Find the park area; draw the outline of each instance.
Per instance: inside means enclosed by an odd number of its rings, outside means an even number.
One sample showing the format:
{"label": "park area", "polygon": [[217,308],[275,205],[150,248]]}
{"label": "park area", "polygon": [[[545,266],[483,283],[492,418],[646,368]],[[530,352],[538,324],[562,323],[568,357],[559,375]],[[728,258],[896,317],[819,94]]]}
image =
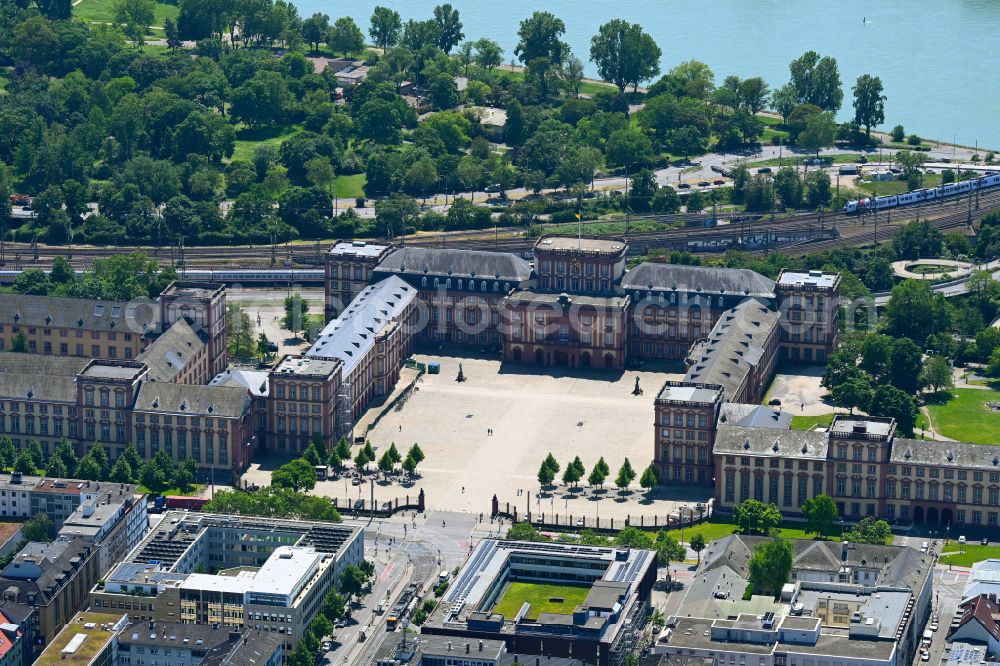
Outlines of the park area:
{"label": "park area", "polygon": [[1000,444],[1000,391],[983,388],[957,388],[945,392],[929,395],[926,401],[932,427],[942,436],[957,440],[985,444]]}
{"label": "park area", "polygon": [[525,582],[510,582],[500,599],[494,607],[492,612],[501,614],[508,618],[515,617],[525,602],[531,606],[525,618],[534,620],[544,613],[569,615],[584,601],[591,586],[575,585],[544,584]]}

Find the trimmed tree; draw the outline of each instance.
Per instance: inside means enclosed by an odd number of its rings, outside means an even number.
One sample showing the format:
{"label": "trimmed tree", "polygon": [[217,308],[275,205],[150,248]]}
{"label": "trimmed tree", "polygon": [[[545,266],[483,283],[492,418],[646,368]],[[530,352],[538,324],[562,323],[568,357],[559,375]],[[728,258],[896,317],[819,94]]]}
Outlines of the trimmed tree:
{"label": "trimmed tree", "polygon": [[635,478],[636,474],[628,458],[625,458],[623,463],[618,472],[615,482],[616,486],[621,490],[625,490]]}
{"label": "trimmed tree", "polygon": [[696,533],[691,539],[689,545],[690,549],[695,552],[698,558],[698,563],[700,566],[700,552],[705,549],[707,545],[704,536],[700,533]]}
{"label": "trimmed tree", "polygon": [[802,506],[802,511],[807,523],[807,531],[825,537],[832,533],[833,526],[839,516],[835,502],[831,497],[825,494],[821,494],[806,501]]}
{"label": "trimmed tree", "polygon": [[654,467],[651,463],[644,471],[640,479],[640,486],[650,492],[655,487],[658,482],[658,476]]}

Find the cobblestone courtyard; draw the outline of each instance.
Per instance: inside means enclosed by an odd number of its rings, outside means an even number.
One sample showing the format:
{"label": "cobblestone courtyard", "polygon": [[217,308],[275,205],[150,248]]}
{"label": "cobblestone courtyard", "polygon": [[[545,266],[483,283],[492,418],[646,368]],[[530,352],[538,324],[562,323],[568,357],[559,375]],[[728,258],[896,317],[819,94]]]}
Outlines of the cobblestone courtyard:
{"label": "cobblestone courtyard", "polygon": [[[418,362],[441,362],[440,375],[426,374],[404,404],[386,415],[368,436],[380,455],[393,441],[402,453],[416,441],[427,455],[412,486],[382,481],[375,486],[376,501],[381,502],[425,489],[430,508],[488,513],[493,494],[525,510],[530,497],[532,511],[588,518],[634,515],[659,516],[661,520],[676,509],[676,503],[692,504],[710,497],[710,488],[689,488],[659,492],[651,501],[635,482],[630,493],[622,495],[612,486],[615,474],[626,456],[639,474],[652,459],[654,394],[667,379],[679,379],[682,375],[644,370],[618,373],[595,370],[573,374],[527,365],[502,364],[494,360],[416,355]],[[570,492],[561,483],[553,493],[538,498],[537,469],[550,450],[563,467],[578,454],[588,471],[602,454],[612,470],[604,492],[594,492],[584,484]],[[342,480],[319,483],[315,492],[330,496],[370,497],[369,486],[348,486]],[[637,376],[644,395],[631,395]],[[456,382],[460,362],[468,381]]]}

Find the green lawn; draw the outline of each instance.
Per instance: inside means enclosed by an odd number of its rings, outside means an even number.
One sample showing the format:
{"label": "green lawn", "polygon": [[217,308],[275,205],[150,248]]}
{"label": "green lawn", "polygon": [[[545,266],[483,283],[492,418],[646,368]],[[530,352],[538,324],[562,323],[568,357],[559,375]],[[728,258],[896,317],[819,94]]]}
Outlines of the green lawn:
{"label": "green lawn", "polygon": [[791,430],[809,430],[816,426],[821,426],[828,427],[832,422],[834,414],[828,414],[809,416],[792,416]]}
{"label": "green lawn", "polygon": [[355,174],[351,175],[338,176],[335,181],[335,189],[338,197],[345,199],[355,199],[365,196],[364,189],[366,182],[366,174]]}
{"label": "green lawn", "polygon": [[985,444],[1000,444],[1000,413],[992,411],[985,403],[990,402],[1000,402],[1000,391],[956,388],[944,393],[927,396],[926,400],[930,417],[935,429],[944,436],[964,441]]}
{"label": "green lawn", "polygon": [[[701,534],[706,542],[725,537],[734,533],[737,529],[730,516],[713,517],[692,527],[685,527],[683,531],[683,541],[689,543],[694,534]],[[806,533],[799,523],[791,524],[786,524],[779,528],[780,536],[786,539],[813,539],[815,535]],[[678,527],[669,531],[676,539],[681,539],[681,531]],[[835,527],[835,534],[830,537],[839,537],[839,531]]]}
{"label": "green lawn", "polygon": [[531,606],[526,616],[536,620],[541,613],[571,614],[575,608],[583,602],[591,588],[587,586],[530,583],[526,582],[511,582],[494,608],[492,612],[500,613],[509,618],[516,616],[524,602]]}
{"label": "green lawn", "polygon": [[[99,23],[110,23],[114,21],[115,7],[115,0],[83,0],[72,9],[74,17],[90,22]],[[162,28],[166,17],[176,20],[179,9],[176,4],[168,4],[157,2],[154,9],[154,18],[152,26]]]}
{"label": "green lawn", "polygon": [[[979,561],[995,558],[1000,558],[1000,546],[984,546],[976,544],[966,544],[963,548],[953,541],[939,559],[942,564],[962,566],[968,567]],[[964,553],[959,551],[964,550]]]}
{"label": "green lawn", "polygon": [[231,160],[238,160],[251,161],[254,152],[258,146],[269,144],[278,147],[285,140],[303,131],[303,127],[296,125],[291,126],[254,128],[243,127],[237,131],[234,152]]}
{"label": "green lawn", "polygon": [[[905,181],[893,180],[895,181],[884,181],[875,183],[867,182],[857,182],[857,187],[867,194],[876,194],[880,196],[907,193],[909,190]],[[938,187],[941,183],[941,178],[940,174],[925,174],[922,187]]]}

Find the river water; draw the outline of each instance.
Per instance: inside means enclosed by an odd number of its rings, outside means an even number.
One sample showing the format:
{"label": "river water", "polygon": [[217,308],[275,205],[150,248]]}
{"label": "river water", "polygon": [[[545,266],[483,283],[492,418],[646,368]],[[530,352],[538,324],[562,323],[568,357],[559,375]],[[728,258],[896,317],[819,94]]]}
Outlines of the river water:
{"label": "river water", "polygon": [[[549,0],[545,4],[524,0],[450,0],[461,13],[466,40],[487,36],[504,46],[506,62],[511,60],[519,21],[542,7],[563,19],[567,29],[564,38],[582,61],[589,58],[589,40],[603,22],[618,17],[641,24],[663,50],[661,69],[665,72],[679,62],[693,58],[709,63],[719,84],[726,75],[762,76],[774,89],[788,81],[788,63],[808,49],[837,58],[845,91],[841,120],[853,116],[850,88],[861,73],[880,75],[887,93],[885,130],[902,123],[908,132],[962,144],[1000,148],[1000,0],[884,0],[876,2],[857,0],[609,0]],[[296,0],[303,18],[318,10],[336,19],[346,7],[367,35],[368,19],[375,4],[385,4],[400,12],[404,19],[429,17],[436,0],[356,0],[348,5],[335,5],[327,0]],[[587,61],[587,76],[596,76],[596,68]]]}

